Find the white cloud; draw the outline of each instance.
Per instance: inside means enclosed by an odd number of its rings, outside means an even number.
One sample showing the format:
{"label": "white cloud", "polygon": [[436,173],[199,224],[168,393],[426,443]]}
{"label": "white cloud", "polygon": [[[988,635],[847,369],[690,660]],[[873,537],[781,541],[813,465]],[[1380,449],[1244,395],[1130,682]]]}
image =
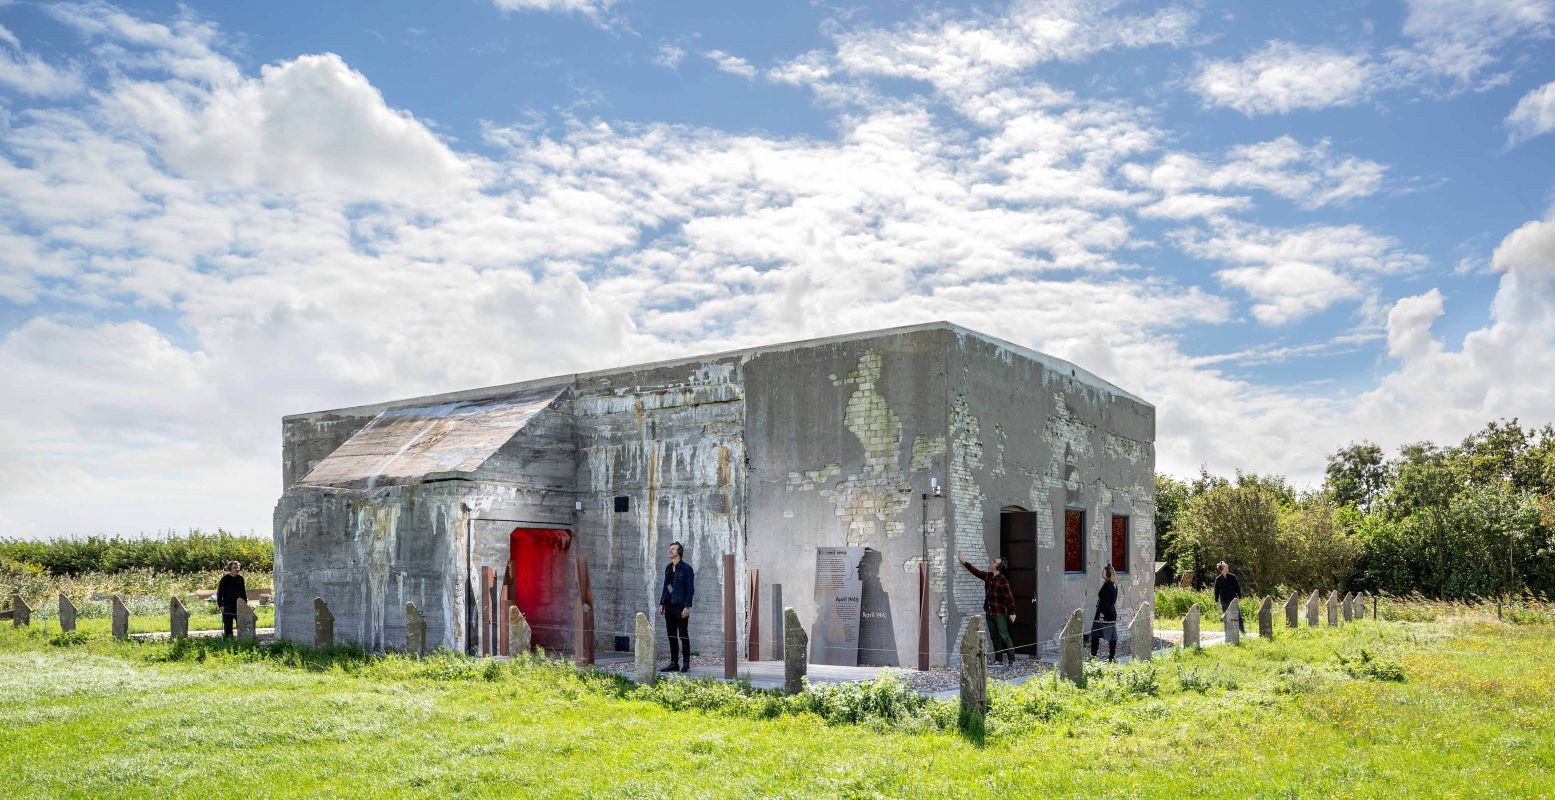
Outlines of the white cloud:
{"label": "white cloud", "polygon": [[35,55],[23,52],[18,38],[4,26],[0,26],[0,86],[7,86],[26,95],[55,97],[73,94],[81,90],[83,85],[80,77],[73,68],[61,68],[48,64]]}
{"label": "white cloud", "polygon": [[1551,82],[1529,92],[1521,98],[1512,111],[1507,117],[1504,124],[1510,129],[1509,144],[1514,145],[1533,137],[1555,130],[1555,82]]}
{"label": "white cloud", "polygon": [[1494,251],[1491,265],[1500,270],[1520,270],[1530,273],[1555,272],[1555,211],[1547,218],[1526,223],[1507,235]]}
{"label": "white cloud", "polygon": [[[1286,135],[1273,140],[1229,148],[1223,160],[1215,164],[1187,153],[1169,153],[1153,166],[1131,164],[1124,167],[1123,174],[1131,181],[1166,193],[1168,204],[1177,195],[1199,189],[1209,189],[1218,191],[1260,189],[1292,201],[1305,208],[1312,209],[1368,196],[1380,190],[1387,167],[1375,162],[1350,156],[1339,157],[1331,153],[1331,142],[1325,139],[1307,147]],[[1240,203],[1224,203],[1225,208],[1239,207]]]}
{"label": "white cloud", "polygon": [[753,79],[757,73],[756,68],[743,58],[716,49],[703,53],[705,57],[714,62],[720,71],[748,79]]}
{"label": "white cloud", "polygon": [[661,45],[651,63],[670,69],[676,69],[687,53],[683,48],[673,44],[666,43]]}
{"label": "white cloud", "polygon": [[530,11],[575,13],[596,19],[608,11],[615,4],[616,0],[492,0],[495,6],[504,11]]}
{"label": "white cloud", "polygon": [[1401,32],[1415,40],[1412,47],[1390,51],[1390,68],[1404,80],[1424,82],[1436,79],[1451,79],[1450,89],[1479,88],[1505,83],[1505,74],[1484,75],[1505,57],[1506,44],[1515,40],[1549,38],[1555,23],[1555,0],[1408,0],[1408,11]]}
{"label": "white cloud", "polygon": [[1262,49],[1238,61],[1209,61],[1201,64],[1190,85],[1206,105],[1230,107],[1249,116],[1355,104],[1367,97],[1375,69],[1365,55],[1348,53],[1325,47],[1305,47],[1283,41],[1271,41]]}

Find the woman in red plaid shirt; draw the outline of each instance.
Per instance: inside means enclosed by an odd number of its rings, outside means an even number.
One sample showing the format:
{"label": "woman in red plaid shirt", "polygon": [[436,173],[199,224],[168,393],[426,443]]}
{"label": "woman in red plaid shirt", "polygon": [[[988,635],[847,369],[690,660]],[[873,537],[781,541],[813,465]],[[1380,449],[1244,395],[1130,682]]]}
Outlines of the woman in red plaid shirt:
{"label": "woman in red plaid shirt", "polygon": [[1016,621],[1015,602],[1007,576],[1007,561],[1003,558],[995,558],[988,572],[979,569],[969,563],[959,551],[956,556],[962,565],[985,584],[985,596],[984,607],[994,651],[994,663],[1006,660],[1013,665],[1014,646],[1009,631],[1009,624]]}

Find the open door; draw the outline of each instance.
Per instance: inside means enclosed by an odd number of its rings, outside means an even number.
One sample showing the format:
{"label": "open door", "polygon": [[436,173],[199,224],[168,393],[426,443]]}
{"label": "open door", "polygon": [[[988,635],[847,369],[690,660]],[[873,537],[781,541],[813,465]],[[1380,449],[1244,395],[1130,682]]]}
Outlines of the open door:
{"label": "open door", "polygon": [[[524,615],[531,628],[533,644],[553,652],[570,650],[573,640],[569,582],[572,578],[567,554],[573,535],[566,529],[515,528],[510,535],[510,556],[513,568],[512,601]],[[505,618],[498,624],[507,625]]]}
{"label": "open door", "polygon": [[1008,578],[1015,603],[1016,622],[1010,625],[1010,633],[1017,653],[1037,656],[1036,606],[1033,601],[1036,596],[1036,514],[1017,507],[1007,507],[1000,514],[1000,552],[1009,564]]}

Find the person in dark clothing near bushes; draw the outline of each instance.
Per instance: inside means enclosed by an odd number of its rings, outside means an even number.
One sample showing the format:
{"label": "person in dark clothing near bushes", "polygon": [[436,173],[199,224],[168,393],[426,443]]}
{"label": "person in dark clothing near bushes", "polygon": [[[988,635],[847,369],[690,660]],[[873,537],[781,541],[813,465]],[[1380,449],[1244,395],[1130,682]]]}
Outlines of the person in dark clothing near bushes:
{"label": "person in dark clothing near bushes", "polygon": [[1000,558],[995,559],[989,571],[978,570],[958,552],[957,557],[962,565],[985,584],[985,597],[984,608],[988,624],[989,635],[993,646],[994,664],[1004,660],[1013,665],[1014,647],[1009,631],[1009,624],[1016,621],[1015,603],[1010,585],[1006,575],[1008,568],[1007,560]]}
{"label": "person in dark clothing near bushes", "polygon": [[234,634],[234,629],[237,617],[237,601],[241,598],[246,599],[246,586],[244,578],[240,573],[240,563],[234,560],[227,563],[227,571],[219,581],[216,600],[222,614],[224,638],[231,638]]}
{"label": "person in dark clothing near bushes", "polygon": [[1115,661],[1117,637],[1116,628],[1117,615],[1116,604],[1118,592],[1115,582],[1115,568],[1109,564],[1103,567],[1104,582],[1098,593],[1098,599],[1090,639],[1090,652],[1092,659],[1096,658],[1099,648],[1099,642],[1104,639],[1108,642],[1108,662]]}
{"label": "person in dark clothing near bushes", "polygon": [[[1241,590],[1238,578],[1230,571],[1227,563],[1222,561],[1217,564],[1218,575],[1214,582],[1214,598],[1221,608],[1224,615],[1233,604],[1239,603],[1241,595]],[[1246,632],[1239,612],[1238,621],[1239,632]]]}
{"label": "person in dark clothing near bushes", "polygon": [[691,648],[689,636],[689,620],[694,594],[694,572],[691,566],[683,561],[683,544],[674,541],[669,547],[670,562],[666,567],[658,612],[665,617],[669,641],[670,663],[659,670],[662,672],[690,672]]}

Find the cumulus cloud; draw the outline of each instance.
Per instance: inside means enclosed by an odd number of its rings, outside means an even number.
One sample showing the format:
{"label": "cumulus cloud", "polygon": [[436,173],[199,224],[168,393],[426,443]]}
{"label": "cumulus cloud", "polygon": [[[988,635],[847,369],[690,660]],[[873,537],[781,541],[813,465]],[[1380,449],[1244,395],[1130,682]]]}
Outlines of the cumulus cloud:
{"label": "cumulus cloud", "polygon": [[4,26],[0,26],[0,87],[8,87],[23,94],[48,97],[55,97],[73,94],[84,88],[81,79],[74,68],[50,65],[35,55],[24,52],[17,37]]}
{"label": "cumulus cloud", "polygon": [[1536,136],[1555,130],[1555,82],[1551,82],[1529,92],[1522,97],[1505,120],[1504,124],[1510,129],[1509,144],[1514,145]]}
{"label": "cumulus cloud", "polygon": [[1190,85],[1206,105],[1230,107],[1249,116],[1355,104],[1366,99],[1375,68],[1365,55],[1346,53],[1327,47],[1305,47],[1282,41],[1273,41],[1239,61],[1219,60],[1202,62]]}
{"label": "cumulus cloud", "polygon": [[715,49],[702,54],[714,63],[720,71],[748,79],[753,79],[757,73],[756,68],[743,58]]}

